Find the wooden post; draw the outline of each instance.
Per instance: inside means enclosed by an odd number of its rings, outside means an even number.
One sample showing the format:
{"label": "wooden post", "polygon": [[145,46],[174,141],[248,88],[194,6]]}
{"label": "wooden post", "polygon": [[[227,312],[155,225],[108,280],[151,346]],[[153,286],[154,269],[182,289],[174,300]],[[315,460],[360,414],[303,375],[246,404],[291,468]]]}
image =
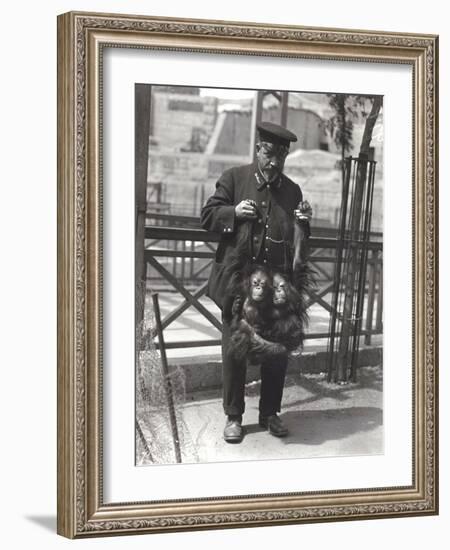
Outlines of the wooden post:
{"label": "wooden post", "polygon": [[190,242],[190,250],[192,254],[191,258],[190,259],[190,267],[189,276],[191,280],[193,279],[194,275],[194,265],[195,259],[194,255],[195,249],[195,243],[192,239]]}
{"label": "wooden post", "polygon": [[[181,277],[180,277],[183,284],[185,284],[185,273],[186,263],[186,259],[184,255],[182,255],[181,260]],[[184,253],[186,250],[186,240],[183,240],[181,244],[182,244],[182,252]]]}
{"label": "wooden post", "polygon": [[136,233],[135,246],[135,283],[136,291],[142,291],[144,294],[142,299],[136,300],[135,315],[136,328],[144,317],[146,273],[146,264],[144,260],[145,236],[145,230],[147,203],[147,186],[149,151],[150,116],[151,94],[151,86],[146,84],[136,84],[135,87],[135,229]]}
{"label": "wooden post", "polygon": [[[177,277],[177,257],[176,254],[173,258],[172,267],[172,273],[174,277]],[[174,252],[178,251],[178,242],[177,240],[173,242]]]}
{"label": "wooden post", "polygon": [[281,91],[281,107],[280,122],[281,126],[285,127],[287,126],[288,108],[288,93],[287,91],[283,91],[282,93]]}
{"label": "wooden post", "polygon": [[200,203],[199,211],[201,211],[202,208],[205,202],[205,188],[203,183],[201,186]]}
{"label": "wooden post", "polygon": [[382,331],[382,324],[383,302],[383,264],[381,259],[379,259],[376,272],[378,276],[378,288],[377,299],[376,322],[376,327],[377,331]]}
{"label": "wooden post", "polygon": [[371,256],[371,261],[369,262],[368,271],[369,271],[368,276],[369,281],[368,284],[368,296],[366,316],[366,321],[365,328],[367,332],[365,336],[365,344],[370,346],[371,342],[371,333],[373,325],[373,315],[375,296],[376,274],[376,264],[378,253],[376,250],[373,250]]}
{"label": "wooden post", "polygon": [[192,216],[197,216],[198,214],[198,209],[197,211],[198,205],[198,184],[194,189],[193,207],[192,210]]}
{"label": "wooden post", "polygon": [[173,390],[170,378],[162,327],[160,311],[159,305],[158,294],[154,293],[152,296],[155,318],[156,329],[158,338],[161,361],[161,366],[163,381],[169,412],[169,418],[174,446],[176,462],[181,463],[182,461],[181,456],[180,443],[177,424],[175,406],[173,395]]}
{"label": "wooden post", "polygon": [[250,138],[250,153],[251,157],[255,162],[256,158],[256,150],[255,146],[256,142],[256,125],[262,120],[264,92],[262,91],[257,91],[254,103],[252,120],[252,124]]}

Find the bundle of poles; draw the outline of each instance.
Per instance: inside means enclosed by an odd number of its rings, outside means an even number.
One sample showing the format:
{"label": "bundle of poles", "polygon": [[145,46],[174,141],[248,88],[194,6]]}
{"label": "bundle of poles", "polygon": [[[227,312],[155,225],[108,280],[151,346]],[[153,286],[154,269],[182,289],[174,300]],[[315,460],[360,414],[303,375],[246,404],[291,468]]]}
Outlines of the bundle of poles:
{"label": "bundle of poles", "polygon": [[328,382],[339,382],[356,381],[361,332],[364,307],[368,256],[370,237],[376,162],[369,159],[367,155],[361,154],[357,157],[348,157],[344,160],[343,171],[342,196],[337,241],[332,302],[332,312],[330,317],[328,355]]}

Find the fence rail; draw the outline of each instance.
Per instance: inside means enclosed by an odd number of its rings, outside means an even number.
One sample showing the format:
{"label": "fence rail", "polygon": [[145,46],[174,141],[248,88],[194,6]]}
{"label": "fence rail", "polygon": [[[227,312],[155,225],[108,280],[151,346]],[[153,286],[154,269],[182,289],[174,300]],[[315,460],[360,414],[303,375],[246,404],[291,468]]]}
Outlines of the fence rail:
{"label": "fence rail", "polygon": [[[199,227],[198,218],[171,216],[160,214],[147,214],[147,220],[152,219],[165,224],[169,223],[173,225],[146,225],[144,260],[147,266],[147,278],[153,288],[156,282],[166,290],[170,289],[180,294],[185,299],[162,319],[162,325],[165,330],[188,309],[191,305],[216,328],[221,332],[222,324],[199,300],[206,294],[209,269],[215,256],[215,244],[221,239],[218,234],[206,231]],[[318,228],[309,239],[310,261],[317,274],[318,287],[308,292],[308,308],[315,304],[330,314],[333,310],[331,303],[335,255],[339,240],[329,236],[331,230],[324,228]],[[382,333],[382,249],[381,234],[373,233],[371,241],[365,244],[369,254],[367,282],[365,291],[366,299],[365,315],[362,333],[366,344],[370,344],[372,335]],[[170,342],[165,343],[168,349],[198,347],[220,345],[220,339]],[[328,337],[328,332],[308,332],[306,339],[318,339]]]}

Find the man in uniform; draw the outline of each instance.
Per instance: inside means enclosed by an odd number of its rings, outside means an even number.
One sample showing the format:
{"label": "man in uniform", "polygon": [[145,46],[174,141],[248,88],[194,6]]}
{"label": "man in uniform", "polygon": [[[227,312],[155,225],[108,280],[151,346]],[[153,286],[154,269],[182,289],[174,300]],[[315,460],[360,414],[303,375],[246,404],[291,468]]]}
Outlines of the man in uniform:
{"label": "man in uniform", "polygon": [[[255,264],[265,266],[291,276],[294,251],[294,223],[302,224],[303,235],[309,236],[309,222],[312,211],[306,202],[301,204],[303,199],[300,187],[283,174],[284,163],[291,143],[297,141],[296,135],[279,125],[264,121],[257,126],[259,137],[256,146],[256,162],[245,166],[234,167],[224,172],[217,182],[215,191],[201,210],[201,225],[206,229],[220,234],[221,238],[209,280],[208,295],[222,310],[224,294],[234,270],[243,253],[242,241],[245,245],[245,259]],[[230,325],[223,318],[222,347],[223,375],[223,407],[227,417],[224,433],[225,442],[238,443],[243,439],[242,417],[245,407],[244,397],[246,376],[246,362],[237,362],[229,352]],[[284,437],[289,432],[277,414],[280,410],[287,365],[287,353],[274,359],[262,359],[261,364],[261,390],[259,406],[259,424],[275,436]]]}

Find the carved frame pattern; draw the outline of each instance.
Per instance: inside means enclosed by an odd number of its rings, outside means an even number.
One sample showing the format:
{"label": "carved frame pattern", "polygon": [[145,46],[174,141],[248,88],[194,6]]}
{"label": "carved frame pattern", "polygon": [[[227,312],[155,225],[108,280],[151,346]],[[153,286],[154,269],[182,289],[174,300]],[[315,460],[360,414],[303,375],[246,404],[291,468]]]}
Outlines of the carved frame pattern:
{"label": "carved frame pattern", "polygon": [[[68,537],[221,527],[235,527],[347,519],[362,519],[438,513],[437,458],[437,146],[437,36],[276,26],[248,23],[215,22],[98,14],[69,13],[58,17],[59,66],[58,277],[59,327],[58,344],[58,532]],[[416,150],[415,193],[422,196],[413,221],[416,245],[415,274],[415,314],[416,405],[421,408],[417,417],[416,457],[421,465],[414,473],[415,487],[318,493],[314,495],[253,495],[237,498],[201,499],[171,503],[137,503],[106,505],[102,504],[101,455],[101,367],[91,368],[92,357],[101,357],[101,343],[98,328],[101,324],[101,310],[89,303],[101,295],[101,238],[95,212],[99,205],[98,180],[91,190],[92,176],[88,164],[89,134],[96,122],[91,117],[87,98],[92,92],[89,73],[101,47],[94,52],[92,37],[114,46],[114,35],[121,36],[117,47],[146,47],[259,55],[281,55],[412,64],[414,69],[416,110],[415,115],[415,132],[419,145]],[[167,38],[182,36],[187,47],[167,45]],[[166,38],[164,45],[145,42],[153,35]],[[232,39],[237,39],[229,49],[222,46]],[[207,38],[220,39],[217,44]],[[246,46],[241,52],[238,43]]]}

